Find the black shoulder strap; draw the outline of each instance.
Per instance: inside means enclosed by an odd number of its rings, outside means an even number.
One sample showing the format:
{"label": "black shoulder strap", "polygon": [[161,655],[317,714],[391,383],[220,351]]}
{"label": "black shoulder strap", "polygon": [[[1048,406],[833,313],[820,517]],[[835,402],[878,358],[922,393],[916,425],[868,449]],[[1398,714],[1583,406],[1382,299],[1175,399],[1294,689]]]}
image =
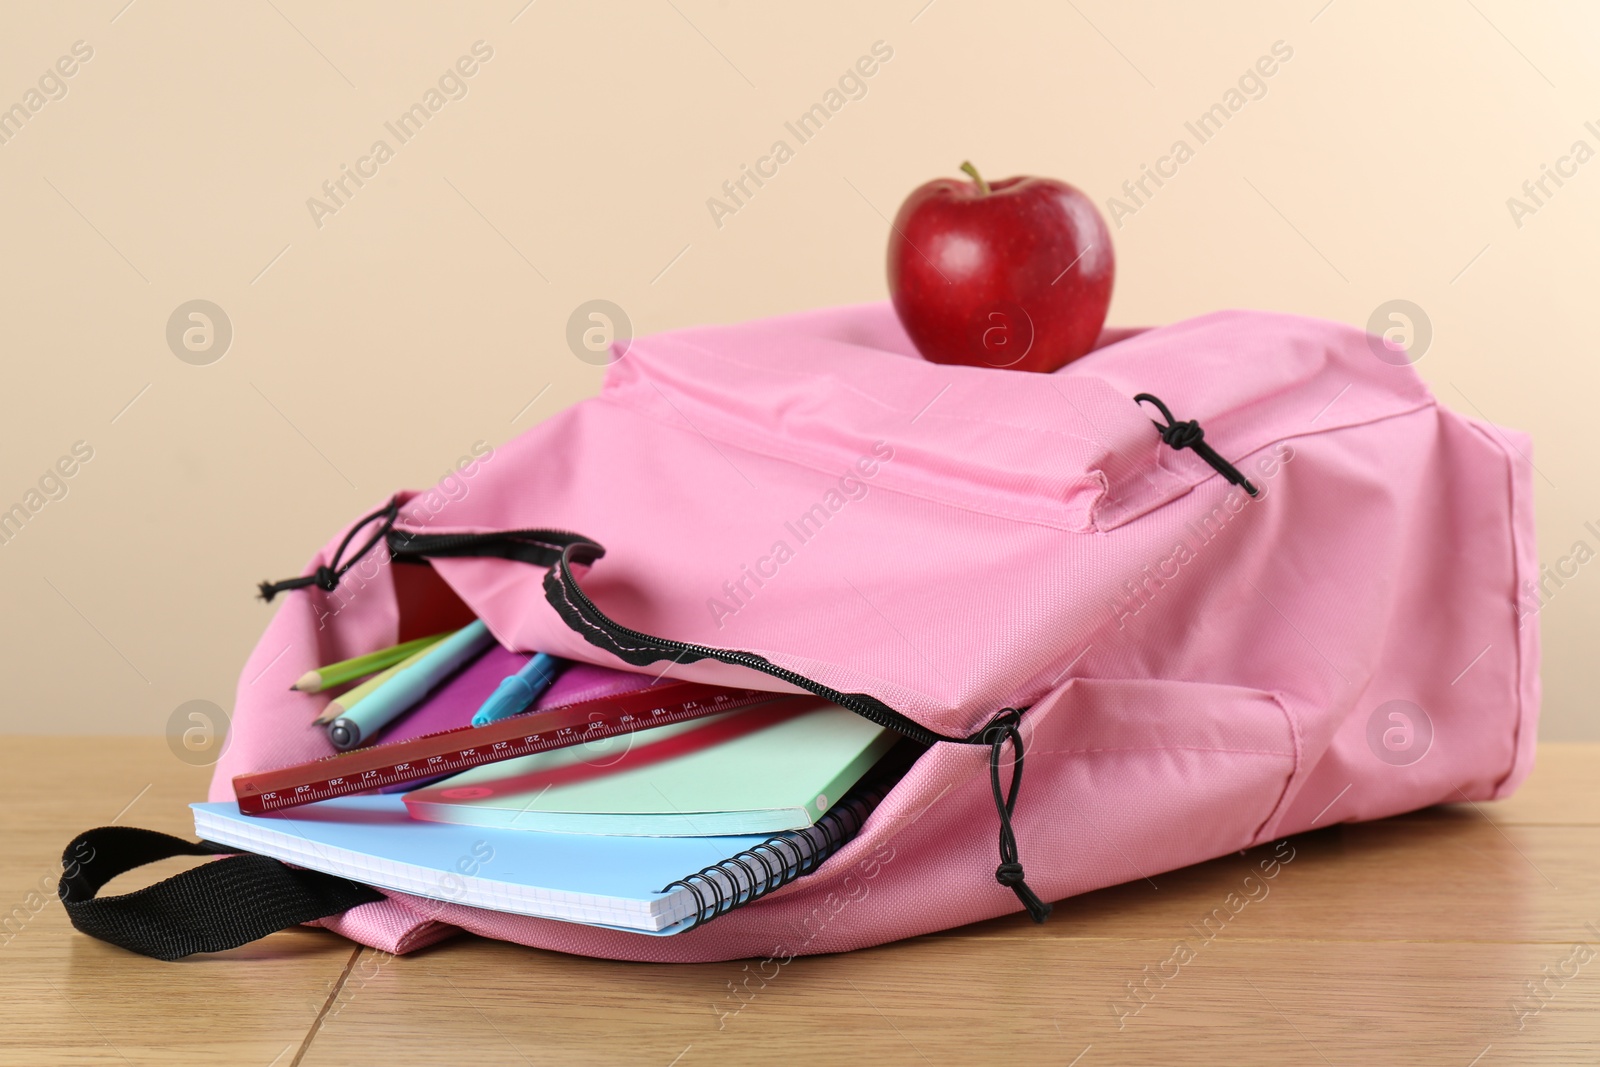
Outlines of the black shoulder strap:
{"label": "black shoulder strap", "polygon": [[[71,842],[64,853],[59,895],[72,924],[80,932],[143,955],[170,961],[198,952],[213,952],[234,948],[292,926],[384,898],[377,890],[331,875],[291,867],[279,861],[208,842],[191,842],[163,833],[138,828],[109,826],[85,831]],[[226,858],[195,867],[133,893],[101,898],[95,895],[110,879],[147,863],[176,856],[211,856],[230,853]]]}

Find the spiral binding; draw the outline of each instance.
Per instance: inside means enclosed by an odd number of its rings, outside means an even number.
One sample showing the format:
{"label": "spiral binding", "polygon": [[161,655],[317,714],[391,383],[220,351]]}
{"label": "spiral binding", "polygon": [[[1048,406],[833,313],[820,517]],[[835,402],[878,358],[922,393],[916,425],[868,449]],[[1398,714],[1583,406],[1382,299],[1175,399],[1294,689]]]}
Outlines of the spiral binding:
{"label": "spiral binding", "polygon": [[695,913],[684,921],[688,929],[748,904],[815,870],[822,862],[852,840],[889,789],[884,782],[856,788],[808,828],[781,834],[666,886],[661,893],[681,886],[693,894],[697,905]]}

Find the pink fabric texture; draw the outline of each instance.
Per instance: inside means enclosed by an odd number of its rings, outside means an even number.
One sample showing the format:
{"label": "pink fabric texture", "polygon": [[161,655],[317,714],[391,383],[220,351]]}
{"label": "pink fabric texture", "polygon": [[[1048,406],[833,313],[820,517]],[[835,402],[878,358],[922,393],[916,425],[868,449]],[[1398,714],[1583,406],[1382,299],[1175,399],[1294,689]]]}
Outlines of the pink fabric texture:
{"label": "pink fabric texture", "polygon": [[[432,534],[538,528],[578,531],[608,550],[580,579],[603,613],[646,634],[755,653],[838,691],[868,694],[948,738],[969,737],[1004,707],[1021,706],[1026,768],[1014,822],[1029,886],[1050,901],[1210,858],[1309,828],[1510,793],[1531,769],[1538,701],[1538,616],[1518,611],[1524,581],[1537,580],[1528,438],[1442,409],[1412,368],[1380,360],[1369,336],[1344,324],[1235,310],[1149,330],[1108,333],[1094,353],[1050,375],[939,365],[918,359],[886,303],[638,338],[609,370],[603,391],[475,459],[435,490],[402,494],[399,528]],[[997,824],[984,745],[940,742],[920,760],[851,842],[813,874],[689,933],[663,939],[397,896],[322,923],[371,946],[402,952],[455,928],[560,951],[623,959],[684,962],[844,951],[1018,911],[1017,897],[995,881]],[[480,615],[503,646],[626,667],[567,626],[543,595],[544,569],[500,559],[437,558],[431,566],[393,564],[377,549],[330,593],[314,588],[287,594],[242,674],[230,740],[210,795],[231,800],[231,776],[331,753],[325,734],[307,724],[320,699],[285,690],[306,669]],[[1261,489],[1251,500],[1193,453],[1167,447],[1133,395],[1153,392]],[[710,660],[671,666],[669,676],[779,690],[785,685],[763,673]],[[310,564],[327,564],[343,530]]]}

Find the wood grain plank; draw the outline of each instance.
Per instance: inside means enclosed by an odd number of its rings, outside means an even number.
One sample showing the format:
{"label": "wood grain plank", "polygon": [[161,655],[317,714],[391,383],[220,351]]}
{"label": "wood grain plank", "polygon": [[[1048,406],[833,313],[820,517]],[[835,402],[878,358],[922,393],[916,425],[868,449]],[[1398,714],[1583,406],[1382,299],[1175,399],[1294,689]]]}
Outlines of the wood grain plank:
{"label": "wood grain plank", "polygon": [[[1446,806],[1376,823],[1340,825],[1291,839],[1292,858],[1270,846],[1065,901],[1046,926],[1011,917],[849,955],[798,959],[782,968],[741,962],[676,967],[593,961],[467,937],[398,960],[311,929],[284,932],[229,953],[163,965],[79,936],[47,894],[66,841],[80,829],[114,820],[192,836],[187,803],[203,794],[207,771],[180,763],[159,738],[7,738],[17,771],[0,784],[0,900],[38,902],[0,948],[0,1064],[277,1064],[388,1064],[697,1063],[927,1063],[993,1060],[1066,1063],[1340,1063],[1585,1063],[1600,1062],[1600,964],[1572,946],[1600,955],[1600,829],[1588,787],[1600,769],[1600,745],[1546,746],[1525,791],[1502,804]],[[171,862],[113,882],[112,891],[130,889],[181,867]],[[1265,878],[1262,860],[1278,857],[1276,877]]]}
{"label": "wood grain plank", "polygon": [[[1566,945],[1264,942],[1222,938],[1175,965],[1171,940],[988,941],[924,938],[845,955],[799,959],[764,979],[737,963],[686,966],[616,965],[473,940],[386,968],[324,1024],[304,1063],[309,1067],[387,1063],[383,1044],[403,1032],[406,1063],[451,1065],[469,1056],[479,1066],[525,1064],[820,1064],[1029,1063],[1130,1064],[1353,1063],[1466,1065],[1490,1046],[1495,1064],[1592,1062],[1600,996],[1594,961],[1539,1003],[1527,998],[1524,984],[1569,957]],[[730,982],[747,990],[735,1001]],[[1128,988],[1149,981],[1137,998]]]}
{"label": "wood grain plank", "polygon": [[[1280,853],[1271,845],[1081,896],[1058,904],[1050,922],[1039,927],[1019,913],[934,936],[1040,938],[1148,937],[1155,931],[1177,935],[1192,926],[1227,926],[1239,937],[1327,941],[1389,940],[1553,943],[1568,940],[1585,921],[1600,922],[1600,856],[1595,850],[1597,827],[1498,826],[1463,808],[1441,808],[1397,819],[1341,825],[1291,838],[1275,868],[1270,863]],[[1225,906],[1230,895],[1244,903],[1234,914]],[[1262,863],[1279,873],[1265,878]]]}
{"label": "wood grain plank", "polygon": [[[357,948],[347,941],[310,928],[284,932],[232,951],[169,964],[141,957],[76,933],[54,895],[64,847],[81,830],[117,822],[193,837],[188,803],[203,798],[210,769],[182,763],[159,737],[13,737],[3,739],[12,766],[0,786],[0,906],[8,916],[0,943],[0,1065],[100,1064],[173,1065],[231,1063],[287,1066]],[[168,861],[113,880],[104,892],[125,892],[172,874],[195,861]]]}
{"label": "wood grain plank", "polygon": [[1537,753],[1534,771],[1516,793],[1502,801],[1473,805],[1477,809],[1500,825],[1521,825],[1600,826],[1600,790],[1595,789],[1597,772],[1600,768],[1600,743],[1588,742],[1540,743]]}

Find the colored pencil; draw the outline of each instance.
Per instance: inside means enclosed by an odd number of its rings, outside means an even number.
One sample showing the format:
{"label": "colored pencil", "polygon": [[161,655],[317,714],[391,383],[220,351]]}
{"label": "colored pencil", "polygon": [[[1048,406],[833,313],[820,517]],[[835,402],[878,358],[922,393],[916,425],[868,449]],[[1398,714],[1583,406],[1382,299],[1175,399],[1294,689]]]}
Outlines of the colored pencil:
{"label": "colored pencil", "polygon": [[350,659],[322,666],[305,673],[291,686],[292,690],[309,693],[315,693],[380,672],[406,659],[414,653],[441,641],[447,634],[438,634],[407,642]]}
{"label": "colored pencil", "polygon": [[327,705],[314,721],[318,724],[326,724],[332,722],[373,692],[402,669],[415,663],[424,657],[433,646],[420,649],[399,663],[384,670],[336,697]]}

